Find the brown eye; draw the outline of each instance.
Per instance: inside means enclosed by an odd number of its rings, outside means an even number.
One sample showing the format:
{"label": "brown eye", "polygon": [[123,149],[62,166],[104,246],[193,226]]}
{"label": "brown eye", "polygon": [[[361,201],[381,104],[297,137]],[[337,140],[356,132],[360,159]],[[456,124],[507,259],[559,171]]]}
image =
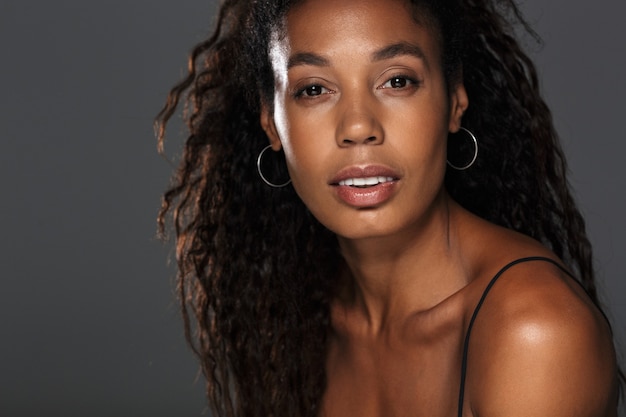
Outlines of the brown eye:
{"label": "brown eye", "polygon": [[319,96],[324,93],[329,91],[320,85],[310,85],[303,88],[297,92],[296,96],[299,97],[303,97],[307,98]]}
{"label": "brown eye", "polygon": [[380,88],[385,89],[403,89],[408,88],[419,83],[415,79],[405,76],[400,75],[392,77],[385,82]]}
{"label": "brown eye", "polygon": [[406,86],[407,84],[407,79],[405,78],[399,77],[395,77],[390,80],[389,81],[391,88],[402,88]]}
{"label": "brown eye", "polygon": [[305,93],[309,96],[316,96],[321,94],[322,92],[322,87],[318,86],[310,86],[305,89]]}

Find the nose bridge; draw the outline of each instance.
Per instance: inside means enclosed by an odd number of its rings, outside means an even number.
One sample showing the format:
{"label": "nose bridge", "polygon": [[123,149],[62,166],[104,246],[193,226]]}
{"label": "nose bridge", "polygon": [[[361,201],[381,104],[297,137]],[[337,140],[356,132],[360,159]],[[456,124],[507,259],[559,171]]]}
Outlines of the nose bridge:
{"label": "nose bridge", "polygon": [[378,144],[383,142],[383,130],[376,112],[375,99],[371,93],[355,89],[342,95],[341,100],[340,120],[337,125],[336,139],[339,146],[349,146],[359,144]]}

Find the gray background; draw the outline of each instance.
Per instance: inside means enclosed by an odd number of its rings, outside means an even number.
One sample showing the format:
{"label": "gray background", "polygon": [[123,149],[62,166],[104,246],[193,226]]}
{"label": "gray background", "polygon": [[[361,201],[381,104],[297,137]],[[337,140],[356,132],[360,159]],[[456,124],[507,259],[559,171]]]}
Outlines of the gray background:
{"label": "gray background", "polygon": [[[165,97],[166,89],[182,75],[188,49],[207,34],[216,3],[197,0],[171,1],[1,0],[0,5],[0,175],[2,233],[0,299],[0,416],[200,416],[205,410],[195,362],[184,343],[172,285],[173,269],[165,263],[171,248],[155,240],[155,215],[170,172],[169,164],[156,155],[151,123]],[[597,0],[592,3],[567,0],[529,0],[521,6],[547,44],[543,49],[530,45],[542,73],[541,79],[570,161],[571,181],[586,217],[594,246],[602,292],[623,347],[626,331],[625,283],[622,277],[626,230],[625,167],[626,27],[623,23],[626,7],[624,0]],[[170,131],[170,152],[176,155],[179,126]]]}

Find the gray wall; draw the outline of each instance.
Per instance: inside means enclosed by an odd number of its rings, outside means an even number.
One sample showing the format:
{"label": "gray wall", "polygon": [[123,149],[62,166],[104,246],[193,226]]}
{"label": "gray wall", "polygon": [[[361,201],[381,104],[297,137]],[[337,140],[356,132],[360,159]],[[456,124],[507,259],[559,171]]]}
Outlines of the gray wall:
{"label": "gray wall", "polygon": [[[198,369],[184,343],[172,286],[173,269],[164,261],[171,248],[156,242],[154,217],[171,168],[156,154],[151,124],[169,86],[183,73],[187,49],[207,33],[215,5],[212,1],[189,0],[169,1],[3,0],[0,4],[0,176],[2,233],[0,254],[3,276],[0,286],[0,415],[6,416],[199,416],[204,412],[202,383],[194,383]],[[604,295],[621,341],[626,333],[625,283],[622,276],[626,229],[624,116],[626,112],[625,54],[626,28],[623,22],[626,6],[624,0],[596,0],[593,9],[568,0],[529,0],[522,6],[546,42],[544,49],[534,48],[546,93],[570,159],[572,183],[588,221]]]}

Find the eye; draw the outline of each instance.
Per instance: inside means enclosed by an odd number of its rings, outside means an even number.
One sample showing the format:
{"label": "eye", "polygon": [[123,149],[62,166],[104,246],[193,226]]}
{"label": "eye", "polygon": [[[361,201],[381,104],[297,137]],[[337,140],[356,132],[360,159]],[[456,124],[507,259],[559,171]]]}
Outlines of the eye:
{"label": "eye", "polygon": [[394,89],[402,89],[418,84],[417,80],[407,76],[400,75],[392,77],[379,87],[383,89],[389,88]]}
{"label": "eye", "polygon": [[295,95],[298,98],[302,97],[303,98],[311,98],[319,96],[323,94],[327,94],[331,91],[320,85],[309,85],[298,90]]}

